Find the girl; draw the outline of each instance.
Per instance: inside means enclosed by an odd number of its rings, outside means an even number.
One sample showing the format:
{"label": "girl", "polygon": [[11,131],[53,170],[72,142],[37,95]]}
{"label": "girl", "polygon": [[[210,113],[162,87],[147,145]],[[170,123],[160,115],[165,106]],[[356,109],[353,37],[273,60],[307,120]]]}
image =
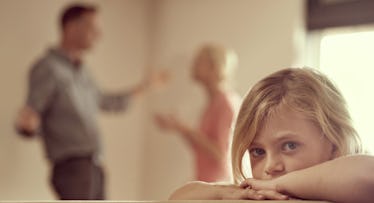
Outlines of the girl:
{"label": "girl", "polygon": [[[186,185],[173,193],[170,199],[254,199],[259,200],[263,199],[282,200],[293,198],[323,200],[338,202],[374,202],[374,157],[360,154],[362,151],[359,138],[351,123],[344,99],[338,90],[327,77],[315,70],[304,68],[290,68],[273,73],[257,83],[247,95],[241,107],[236,124],[232,149],[232,165],[235,184],[231,185],[215,184],[210,184],[202,182],[194,182]],[[249,153],[252,173],[252,178],[246,179],[242,165],[243,158],[246,151]]]}
{"label": "girl", "polygon": [[194,153],[195,161],[195,179],[209,182],[229,180],[230,174],[228,167],[228,156],[230,135],[232,134],[231,127],[234,117],[234,98],[235,94],[227,88],[226,83],[228,80],[233,68],[235,68],[237,59],[236,54],[232,51],[228,50],[221,46],[213,44],[207,44],[202,47],[195,58],[192,71],[194,79],[203,87],[207,95],[208,101],[201,119],[199,128],[195,129],[187,125],[183,122],[171,115],[159,115],[156,117],[160,127],[175,131],[181,135],[187,142],[190,146]]}

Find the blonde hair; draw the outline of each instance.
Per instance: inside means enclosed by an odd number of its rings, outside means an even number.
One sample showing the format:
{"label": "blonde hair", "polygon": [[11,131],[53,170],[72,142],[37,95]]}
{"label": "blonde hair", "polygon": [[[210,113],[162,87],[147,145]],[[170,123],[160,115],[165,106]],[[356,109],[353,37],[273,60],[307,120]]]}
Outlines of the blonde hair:
{"label": "blonde hair", "polygon": [[242,163],[245,152],[271,112],[281,104],[285,104],[294,110],[302,113],[306,116],[319,127],[326,137],[334,146],[338,157],[362,152],[360,139],[352,125],[351,118],[346,107],[346,103],[341,93],[327,77],[314,69],[306,68],[287,68],[274,73],[264,78],[255,85],[246,96],[241,106],[234,132],[234,136],[232,146],[232,166],[234,181],[237,183],[245,178]]}
{"label": "blonde hair", "polygon": [[230,49],[229,49],[217,44],[209,43],[211,44],[206,44],[200,49],[199,54],[206,54],[213,64],[217,69],[218,77],[220,81],[224,81],[230,78],[232,75],[237,66],[238,62],[238,58],[236,52]]}

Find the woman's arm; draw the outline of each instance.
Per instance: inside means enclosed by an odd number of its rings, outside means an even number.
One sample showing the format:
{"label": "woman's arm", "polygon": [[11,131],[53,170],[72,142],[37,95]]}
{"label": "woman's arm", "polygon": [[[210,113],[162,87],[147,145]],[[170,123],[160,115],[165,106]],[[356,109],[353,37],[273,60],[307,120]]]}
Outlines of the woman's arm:
{"label": "woman's arm", "polygon": [[206,153],[210,155],[216,160],[221,160],[223,156],[223,153],[217,145],[203,135],[199,131],[192,128],[183,123],[172,115],[165,115],[159,114],[155,116],[156,121],[161,128],[175,131],[181,134],[186,141],[192,146],[190,147],[199,147],[203,149]]}
{"label": "woman's arm", "polygon": [[256,190],[269,189],[273,189],[281,193],[290,194],[288,195],[304,199],[323,200],[345,203],[354,202],[374,202],[374,157],[363,155],[356,155],[354,156],[350,156],[338,158],[309,168],[293,172],[272,180],[266,181],[252,179],[248,179],[241,185],[244,187],[249,186]]}
{"label": "woman's arm", "polygon": [[224,151],[217,144],[217,143],[209,139],[200,132],[197,130],[192,129],[187,127],[182,127],[179,132],[181,133],[190,144],[193,147],[197,147],[202,149],[217,161],[220,161],[225,160],[224,157]]}
{"label": "woman's arm", "polygon": [[[185,124],[175,117],[171,115],[167,116],[159,115],[156,118],[159,124],[162,128],[171,129],[181,134],[186,141],[190,144],[192,148],[196,147],[201,149],[211,156],[211,157],[217,161],[225,160],[226,152],[229,146],[230,133],[231,125],[233,120],[234,114],[231,106],[227,103],[221,101],[221,104],[215,107],[215,111],[210,113],[209,118],[210,116],[209,130],[206,132],[201,132],[200,130],[192,128]],[[203,133],[209,133],[208,136]]]}

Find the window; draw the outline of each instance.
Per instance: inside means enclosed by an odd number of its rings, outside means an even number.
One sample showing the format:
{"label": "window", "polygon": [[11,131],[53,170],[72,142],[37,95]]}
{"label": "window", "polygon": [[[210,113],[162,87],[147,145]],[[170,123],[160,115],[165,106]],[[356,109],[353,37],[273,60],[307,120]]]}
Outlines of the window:
{"label": "window", "polygon": [[321,40],[319,46],[319,64],[320,70],[329,76],[337,85],[342,92],[347,102],[353,121],[355,127],[363,141],[363,145],[372,155],[374,152],[374,67],[374,27],[354,30],[328,31],[321,35]]}

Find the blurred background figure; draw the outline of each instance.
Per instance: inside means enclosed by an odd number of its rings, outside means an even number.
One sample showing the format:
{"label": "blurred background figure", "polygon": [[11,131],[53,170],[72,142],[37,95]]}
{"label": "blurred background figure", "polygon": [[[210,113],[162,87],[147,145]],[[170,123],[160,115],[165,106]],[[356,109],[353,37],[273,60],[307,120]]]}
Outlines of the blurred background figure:
{"label": "blurred background figure", "polygon": [[[357,125],[368,126],[366,144],[374,143],[371,134],[370,125],[372,96],[361,90],[371,86],[371,79],[363,79],[359,81],[347,82],[356,78],[369,78],[373,71],[371,63],[364,65],[364,61],[372,61],[369,40],[361,35],[352,43],[344,37],[340,42],[335,42],[335,32],[326,32],[312,25],[317,21],[323,26],[332,25],[329,20],[336,20],[341,23],[340,17],[351,23],[354,14],[372,14],[372,0],[333,1],[319,0],[286,0],[282,1],[260,0],[221,0],[217,1],[209,0],[156,0],[84,0],[84,2],[99,6],[98,19],[100,28],[104,31],[94,49],[84,54],[84,63],[102,89],[115,91],[125,89],[130,90],[150,72],[150,67],[170,67],[175,79],[170,86],[154,94],[149,91],[141,97],[132,97],[130,108],[123,112],[98,114],[97,118],[101,134],[102,156],[105,161],[106,198],[111,200],[126,199],[140,200],[145,199],[166,199],[174,189],[189,180],[194,172],[194,160],[189,145],[181,141],[180,136],[166,136],[167,132],[158,130],[158,125],[153,125],[155,112],[171,112],[189,126],[197,126],[206,100],[203,91],[188,78],[191,54],[198,47],[206,42],[219,42],[234,49],[240,60],[240,67],[235,73],[235,89],[241,95],[245,95],[249,86],[253,85],[261,78],[284,67],[305,66],[329,68],[329,74],[333,80],[342,75],[337,82],[339,87],[346,87],[348,91],[346,98],[357,103],[358,108],[352,107]],[[50,200],[55,198],[52,188],[48,183],[49,178],[50,162],[44,158],[43,142],[37,137],[23,141],[14,129],[15,116],[23,105],[28,91],[25,77],[30,70],[30,64],[49,47],[60,39],[61,31],[56,18],[66,5],[77,1],[73,0],[53,1],[45,0],[21,1],[0,0],[0,89],[1,95],[0,112],[0,197],[5,200]],[[361,26],[345,29],[349,33],[355,31],[363,31]],[[330,42],[337,46],[329,52],[325,48]],[[347,52],[347,55],[333,57],[323,53],[340,54]],[[336,9],[342,5],[350,7],[344,10]],[[30,125],[36,125],[39,121],[31,119]],[[313,60],[312,56],[321,57],[321,60]],[[354,54],[365,58],[353,59]],[[339,64],[326,64],[326,60]],[[340,46],[349,42],[344,49]],[[361,75],[352,77],[353,72]],[[317,35],[309,38],[317,30]],[[322,14],[331,16],[322,18]],[[327,13],[325,9],[333,10]],[[356,6],[358,1],[361,7]]]}
{"label": "blurred background figure", "polygon": [[101,143],[100,132],[97,121],[97,114],[99,109],[106,111],[121,111],[125,109],[130,99],[158,82],[165,81],[163,76],[154,74],[143,81],[132,89],[110,94],[100,91],[84,65],[83,58],[96,42],[100,33],[97,21],[97,9],[94,5],[82,4],[74,4],[69,6],[63,11],[60,19],[61,37],[58,45],[48,50],[45,55],[34,64],[29,74],[28,93],[26,104],[21,110],[16,121],[16,129],[22,136],[31,137],[40,133],[52,169],[51,182],[59,199],[77,199],[100,200],[105,199],[105,180],[101,160]]}
{"label": "blurred background figure", "polygon": [[228,167],[228,156],[232,123],[233,123],[235,115],[235,104],[238,104],[238,96],[232,90],[229,85],[230,77],[237,65],[237,56],[235,52],[217,44],[206,44],[200,49],[195,57],[192,69],[192,78],[203,87],[207,96],[208,100],[201,117],[200,123],[198,128],[193,128],[177,118],[175,115],[161,114],[156,114],[155,119],[157,123],[162,129],[175,131],[180,134],[189,145],[194,153],[195,161],[195,179],[208,182],[221,181],[228,181],[230,178],[230,171]]}

